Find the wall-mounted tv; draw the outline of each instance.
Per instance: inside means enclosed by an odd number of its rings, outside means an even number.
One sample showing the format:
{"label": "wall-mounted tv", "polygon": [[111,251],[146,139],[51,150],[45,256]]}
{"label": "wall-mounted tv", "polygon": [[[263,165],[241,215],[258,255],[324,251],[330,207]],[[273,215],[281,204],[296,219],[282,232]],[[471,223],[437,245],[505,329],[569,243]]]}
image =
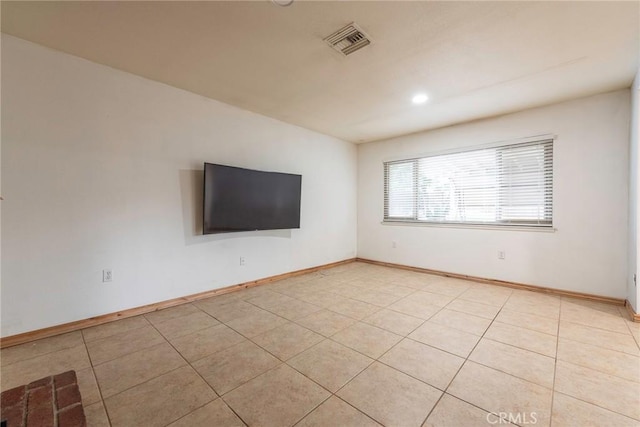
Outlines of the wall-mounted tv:
{"label": "wall-mounted tv", "polygon": [[302,176],[285,173],[260,171],[209,163],[204,163],[204,187],[203,234],[209,234],[248,231],[300,228],[300,213]]}

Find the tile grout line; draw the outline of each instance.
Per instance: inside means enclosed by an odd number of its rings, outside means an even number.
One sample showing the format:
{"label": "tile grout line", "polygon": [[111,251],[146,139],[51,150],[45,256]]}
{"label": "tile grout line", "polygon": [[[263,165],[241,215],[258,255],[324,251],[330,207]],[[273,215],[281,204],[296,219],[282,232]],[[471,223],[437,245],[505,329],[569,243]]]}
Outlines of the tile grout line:
{"label": "tile grout line", "polygon": [[[165,340],[180,356],[186,363],[207,386],[213,391],[217,398],[205,403],[199,407],[185,414],[181,417],[175,420],[171,421],[172,424],[180,419],[185,417],[199,409],[205,406],[218,399],[222,399],[225,404],[241,421],[245,426],[249,425],[244,421],[240,415],[236,413],[234,409],[230,407],[218,392],[204,379],[200,373],[182,354],[170,341],[165,335],[160,332],[155,325],[147,319],[154,328]],[[226,326],[223,322],[206,312],[196,305],[192,305],[196,308],[207,315],[211,317],[222,324]],[[208,328],[203,328],[191,333],[196,333],[202,330]],[[182,368],[182,366],[171,371],[169,372]],[[191,335],[189,334],[185,334],[184,336]],[[230,348],[238,344],[234,344],[233,346],[229,347]]]}
{"label": "tile grout line", "polygon": [[[469,404],[471,403],[454,395],[447,392],[450,387],[462,369],[469,360],[469,358],[475,349],[483,338],[486,333],[492,325],[506,303],[511,297],[512,293],[510,295],[500,308],[485,330],[471,350],[470,350],[465,358],[464,362],[462,363],[445,388],[441,397],[445,395],[443,394],[448,394],[459,399],[460,400]],[[423,422],[424,423],[433,412],[436,406],[435,404]],[[484,411],[489,413],[493,413],[492,412],[473,404],[473,406],[478,407]]]}
{"label": "tile grout line", "polygon": [[[628,320],[625,319],[625,321],[626,325],[634,340],[639,350],[640,350],[640,342],[639,340],[633,332],[630,325]],[[633,322],[631,323],[635,323],[637,322]],[[639,335],[640,337],[640,334]]]}
{"label": "tile grout line", "polygon": [[569,323],[583,327],[587,328],[596,329],[599,331],[601,331],[624,336],[633,335],[630,331],[627,333],[620,332],[614,331],[610,329],[606,329],[601,327],[590,325],[569,320],[561,320],[564,322]]}
{"label": "tile grout line", "polygon": [[[189,363],[182,355],[170,342],[165,335],[164,335],[157,329],[156,325],[146,318],[145,314],[141,315],[148,324],[141,327],[131,329],[131,330],[140,329],[143,327],[149,326],[153,328],[162,338],[162,339],[174,349],[186,363],[188,365],[183,365],[173,369],[171,369],[158,375],[136,384],[126,388],[108,397],[109,398],[120,394],[131,389],[141,385],[149,382],[162,376],[170,373],[182,368],[186,366],[191,366]],[[128,355],[133,354],[147,350],[150,348],[160,346],[165,343],[160,343],[149,347],[142,348],[138,350],[131,352],[121,356],[120,357],[123,357]],[[129,332],[130,330],[127,330],[105,337],[93,341],[98,341],[102,339],[107,339],[124,332]],[[110,361],[118,359],[118,358],[111,359],[103,362],[99,365],[110,362]],[[100,389],[99,383],[95,375],[97,385]],[[203,378],[204,383],[211,388],[207,382]],[[211,402],[211,401],[199,407],[199,408]],[[217,396],[219,395],[212,389]],[[200,330],[192,332],[195,333]],[[106,405],[104,405],[105,409],[106,411]],[[190,302],[185,304],[191,304]],[[166,320],[172,320],[171,318]],[[199,375],[197,371],[195,372]],[[171,422],[178,421],[175,420]],[[89,356],[91,361],[90,354]],[[213,399],[212,401],[215,400],[217,399]],[[189,414],[185,414],[185,416],[187,415]],[[168,307],[171,308],[173,307]],[[160,311],[162,310],[157,310]],[[158,322],[161,323],[163,322]],[[83,338],[84,340],[84,335]],[[102,392],[101,395],[102,397]]]}
{"label": "tile grout line", "polygon": [[553,418],[553,413],[555,401],[556,385],[557,374],[558,362],[558,353],[560,338],[560,329],[562,314],[562,309],[563,301],[561,297],[560,302],[558,317],[557,335],[556,344],[556,348],[554,360],[554,369],[552,387],[551,401],[550,412],[550,423]]}
{"label": "tile grout line", "polygon": [[[191,369],[213,392],[217,396],[214,399],[205,403],[199,407],[185,414],[177,419],[172,421],[166,425],[173,423],[184,417],[205,406],[219,398],[223,398],[217,392],[202,376],[180,352],[175,347],[170,341],[152,322],[147,319],[147,320],[152,326],[163,338],[171,347],[183,360]],[[184,366],[181,366],[170,371],[157,376],[152,379],[157,378],[161,376],[182,368]],[[246,425],[248,424],[237,414],[236,414],[242,422]],[[205,312],[209,316],[213,318],[217,321],[220,321],[212,316]],[[195,306],[199,310],[203,312],[199,307]],[[236,412],[231,408],[230,408],[234,413]],[[194,331],[194,333],[198,332],[199,331]],[[145,383],[151,380],[145,381]]]}
{"label": "tile grout line", "polygon": [[[376,325],[370,324],[364,320],[383,310],[389,310],[406,315],[406,313],[398,312],[388,307],[396,302],[409,297],[417,292],[421,291],[435,293],[427,290],[410,287],[414,291],[407,295],[402,297],[401,297],[390,304],[382,307],[368,302],[334,293],[330,291],[320,290],[315,292],[327,292],[338,297],[375,306],[377,310],[366,316],[360,319],[349,316],[346,316],[352,319],[357,323],[361,322],[368,325],[397,335],[401,337],[399,341],[388,349],[383,354],[376,358],[370,358],[373,360],[366,367],[355,375],[334,393],[329,390],[329,396],[324,400],[309,411],[295,423],[298,423],[316,410],[320,406],[333,396],[336,396],[336,398],[357,410],[360,413],[372,419],[370,416],[356,408],[348,402],[341,400],[337,393],[354,379],[376,362],[389,367],[395,370],[397,369],[380,361],[381,358],[393,349],[405,339],[411,340],[438,350],[445,352],[449,354],[454,354],[411,338],[408,336],[422,326],[448,306],[452,302],[457,300],[476,303],[478,301],[459,299],[459,298],[465,291],[453,298],[454,299],[445,306],[441,308],[436,312],[417,326],[411,331],[406,334],[397,334],[397,333]],[[255,342],[250,338],[238,332],[229,326],[224,321],[219,323],[229,328],[241,336],[273,356],[280,362],[276,367],[267,370],[247,381],[242,383],[241,385],[226,393],[225,394],[229,393],[234,390],[259,376],[264,374],[285,364],[311,381],[326,390],[324,387],[296,369],[288,363],[293,358],[328,340],[335,342],[331,337],[340,332],[338,331],[330,336],[324,336],[297,322],[301,319],[307,317],[307,315],[298,318],[294,320],[291,320],[271,311],[266,309],[246,300],[240,298],[238,299],[279,317],[284,319],[293,324],[301,327],[321,336],[322,340],[315,344],[300,352],[299,352],[285,360],[283,360],[276,356],[268,350]],[[504,309],[507,303],[515,294],[513,290],[507,299],[502,305],[485,330],[466,357],[460,367],[438,399],[427,416],[426,420],[444,397],[445,393],[452,397],[460,400],[483,411],[487,411],[478,406],[450,394],[447,391],[461,370],[468,361],[470,361],[470,357],[478,346],[480,342],[484,339],[487,332],[495,322],[499,323],[503,323],[496,319]],[[560,298],[560,312],[558,316],[558,324],[556,328],[557,333],[555,337],[556,339],[556,348],[554,360],[554,374],[552,390],[550,421],[552,420],[555,393],[562,394],[602,409],[625,417],[631,419],[635,419],[610,409],[604,408],[596,404],[572,396],[565,393],[557,392],[555,389],[556,383],[558,358],[560,321],[561,315],[561,310],[564,298]],[[89,353],[86,340],[82,330],[80,331],[85,351],[90,361],[91,371],[94,376],[100,397],[100,401],[105,411],[109,423],[111,423],[110,419],[104,400],[101,387],[97,379],[95,372],[95,367]],[[197,374],[214,392],[217,396],[225,402],[222,395],[220,395],[213,389],[193,366],[173,345],[166,336],[161,333],[153,323],[152,323],[143,315],[145,319],[163,338],[181,357],[192,370],[195,370]],[[298,297],[298,296],[285,293],[280,290],[270,290],[270,292],[274,292],[279,294],[320,308],[333,312],[325,306],[303,300]],[[568,322],[570,323],[579,325],[588,328],[593,328],[604,331],[621,335],[626,335],[628,334],[597,327],[597,326],[586,325],[574,322]],[[132,388],[138,385],[143,384],[168,373],[176,370],[182,368],[182,366],[162,374],[136,385],[114,394],[114,396]],[[533,353],[549,357],[549,356],[516,346],[508,343],[505,343],[487,338],[486,339],[526,351],[530,351]],[[640,344],[633,333],[628,323],[626,323],[627,329],[631,335],[636,345],[640,348]],[[207,312],[195,304],[189,303],[200,311],[215,319],[217,321],[219,321],[216,317]],[[208,402],[177,419],[181,419],[183,418],[204,406],[217,399],[213,399],[212,401]],[[438,388],[399,370],[398,371],[412,378],[437,389]],[[607,347],[596,346],[598,347],[628,355],[634,358],[634,355],[630,355],[629,353],[621,352],[616,349],[606,348]],[[504,372],[505,374],[534,384],[539,385],[533,381],[527,380],[511,374]],[[595,370],[604,374],[627,380],[627,378],[617,376],[595,369]],[[281,324],[258,335],[259,336],[267,333],[282,326]],[[202,328],[184,335],[182,336],[186,336],[197,333],[206,328]],[[296,285],[297,286],[306,284],[315,279],[314,278],[304,281]],[[238,418],[244,422],[240,416],[228,405],[227,405]],[[43,356],[47,354],[54,353],[60,350],[56,350],[54,351],[50,351],[38,356]],[[471,315],[473,315],[453,308],[451,310]],[[544,334],[546,332],[537,331],[524,327],[524,329],[530,330]],[[118,334],[113,334],[108,336],[99,339],[106,339]],[[358,353],[363,354],[358,351],[347,346],[344,346]],[[330,278],[332,276],[330,275],[323,274],[322,277]],[[393,294],[382,291],[378,291],[391,295],[398,296]],[[518,325],[505,324],[516,327],[523,327]],[[582,343],[586,345],[595,345],[588,343]],[[346,282],[338,282],[341,283],[349,283],[348,279]],[[569,341],[582,342],[569,339]],[[257,298],[260,296],[258,295],[251,298]],[[341,313],[335,312],[343,316],[345,315]],[[201,360],[205,357],[211,356],[209,355],[197,360]],[[487,367],[491,369],[496,369],[489,366]],[[352,271],[350,268],[345,271]],[[345,344],[337,343],[341,346]],[[353,280],[356,278],[354,277],[349,280]],[[540,316],[538,317],[547,318],[544,316]],[[340,329],[343,330],[350,326]],[[371,356],[363,355],[369,358]],[[567,363],[574,364],[571,362],[564,362]],[[585,367],[589,369],[594,369],[589,367]],[[144,349],[138,350],[143,352]],[[364,280],[372,280],[367,278]],[[480,365],[487,366],[485,365],[480,363]],[[452,329],[461,330],[457,328]],[[228,348],[234,347],[232,345]],[[447,325],[443,326],[452,327]],[[397,286],[403,286],[402,284]],[[548,334],[548,335],[552,336],[554,335]],[[459,357],[461,356],[455,355],[455,356]],[[499,372],[503,372],[497,369]],[[239,343],[234,345],[239,345]],[[314,314],[312,313],[308,315]]]}
{"label": "tile grout line", "polygon": [[88,349],[84,335],[83,330],[79,330],[81,336],[86,353],[89,360],[91,371],[93,375],[100,398],[100,402],[104,410],[108,422],[110,427],[112,425],[110,416],[102,393],[102,389],[98,380],[90,353]]}
{"label": "tile grout line", "polygon": [[[382,355],[377,358],[373,358],[359,351],[334,340],[331,337],[344,330],[360,322],[362,322],[368,325],[368,323],[364,322],[364,319],[373,315],[388,307],[388,306],[382,308],[361,319],[356,319],[341,313],[333,312],[348,317],[356,321],[356,322],[336,332],[329,337],[324,337],[324,340],[308,348],[287,360],[286,364],[293,369],[315,383],[322,387],[330,393],[330,396],[306,414],[301,419],[296,422],[296,426],[298,424],[318,407],[323,403],[330,399],[333,396],[350,406],[360,413],[364,415],[368,418],[384,426],[382,422],[375,419],[361,410],[357,408],[347,401],[338,396],[338,392],[344,388],[363,372],[366,370],[376,362],[380,363],[379,358],[386,354],[386,350]],[[344,384],[334,392],[325,388],[314,380],[287,363],[288,361],[318,345],[327,340],[342,346],[370,359],[372,359],[370,363],[352,377]],[[395,344],[391,347],[393,348],[406,337],[399,334],[395,334],[402,338]],[[375,327],[384,331],[394,333],[383,328],[380,328],[374,325],[369,326]],[[406,296],[413,295],[417,290]],[[338,294],[333,294],[341,297],[346,298]],[[421,324],[425,324],[426,320],[424,320]],[[406,297],[401,297],[398,301]],[[361,302],[363,301],[355,300]],[[325,309],[329,308],[323,307]],[[293,321],[297,324],[299,323]],[[388,305],[394,304],[392,303]]]}
{"label": "tile grout line", "polygon": [[[401,339],[382,355],[378,358],[374,359],[369,356],[362,353],[357,350],[347,346],[346,347],[363,355],[367,357],[368,358],[372,359],[372,362],[365,368],[353,377],[349,382],[359,375],[359,374],[370,366],[377,361],[377,362],[386,365],[384,366],[389,366],[379,360],[381,357],[398,344],[405,338],[410,339],[407,335],[403,336],[399,334],[395,334],[401,337]],[[256,376],[245,382],[244,382],[240,385],[239,385],[232,390],[229,390],[226,394],[234,390],[244,384],[263,374],[280,366],[283,364],[287,364],[287,365],[295,370],[296,369],[287,363],[286,362],[297,355],[297,354],[293,356],[285,361],[281,361],[283,362],[279,365],[273,368],[271,368],[264,372]],[[250,341],[254,344],[261,348],[262,348],[270,354],[271,354],[275,357],[280,361],[282,360],[270,352],[265,348],[254,342],[253,341],[250,337],[244,335],[237,331],[235,331],[245,338]],[[415,328],[414,327],[414,331],[416,329],[425,323],[431,318],[443,310],[443,309],[447,307],[445,306],[439,308],[439,310],[429,317],[430,318],[422,321],[421,325],[420,325]],[[146,316],[145,318],[149,324],[150,323],[167,342],[175,349],[175,348],[163,334],[158,330],[157,329],[153,323],[148,320],[150,319],[146,319]],[[271,313],[279,317],[282,317],[278,315],[278,314],[270,312],[270,311],[256,305],[246,300],[244,300],[244,301],[257,307],[261,309]],[[398,372],[400,372],[423,383],[428,385],[437,389],[437,387],[435,387],[427,383],[401,371]],[[206,312],[204,313],[208,315],[211,317],[212,317],[226,326],[232,329],[234,328],[232,328],[223,322],[216,318],[210,314]],[[378,326],[372,325],[370,326],[375,327],[382,330],[387,331],[386,329],[377,327]],[[357,322],[361,322],[365,319],[353,319]],[[264,332],[265,333],[267,333],[279,327],[278,325],[277,327]],[[337,343],[341,345],[345,345],[340,343],[339,343],[331,339],[331,342],[332,341]],[[306,329],[309,329],[302,325],[298,325]],[[199,308],[200,307],[196,307],[200,310],[204,312],[205,311]],[[289,321],[296,324],[298,323],[294,321],[293,321]],[[186,359],[185,360],[187,363],[187,364],[191,365]],[[312,381],[317,384],[315,381],[310,378],[309,379]],[[193,333],[191,334],[196,333],[200,330],[192,332]],[[308,377],[302,373],[301,374],[307,378],[309,378]],[[328,392],[332,394],[332,395],[336,395],[330,391]],[[318,384],[320,386],[323,388],[324,388],[322,385]],[[325,338],[325,340],[328,339],[330,339],[331,338]],[[421,344],[426,345],[428,344],[421,343]],[[395,370],[395,368],[391,367],[389,368],[391,368]],[[308,349],[306,349],[302,351],[306,351]],[[185,336],[188,335],[190,334],[185,334]],[[320,344],[321,343],[317,343],[316,345]],[[443,351],[444,350],[438,349],[439,350]],[[286,319],[284,320],[288,320],[290,319]],[[438,348],[434,347],[432,348],[436,348],[436,349]],[[299,354],[303,352],[297,353]],[[454,355],[458,357],[460,356]],[[343,387],[347,385],[345,383],[345,385]],[[185,416],[187,415],[189,414],[185,414]],[[454,298],[455,299],[451,301],[453,301],[456,299]],[[375,314],[374,312],[372,315]],[[209,401],[207,404],[210,403]],[[312,331],[312,332],[316,333],[313,331]],[[325,341],[324,340],[322,341],[321,342]],[[383,309],[385,308],[380,308]],[[321,333],[320,335],[322,336]],[[296,371],[298,372],[297,369]],[[416,292],[418,292],[417,290]],[[448,296],[450,296],[449,294]],[[379,309],[378,311],[380,311]],[[169,318],[168,320],[170,320]],[[344,329],[346,329],[345,327]],[[389,332],[391,332],[390,330]],[[260,335],[262,335],[261,333]],[[253,338],[255,338],[254,336]],[[207,357],[206,355],[205,357]],[[182,358],[184,359],[184,357]],[[177,367],[176,369],[178,369]],[[163,373],[162,375],[164,375]],[[221,395],[220,397],[222,397]],[[338,397],[337,395],[336,397]],[[177,352],[177,349],[176,350]],[[195,371],[195,368],[194,369]],[[204,378],[203,379],[204,381]],[[235,414],[235,411],[234,412]]]}
{"label": "tile grout line", "polygon": [[604,411],[624,417],[634,421],[636,423],[640,423],[640,419],[637,419],[619,412],[604,407],[598,404],[590,402],[586,400],[571,395],[564,392],[556,391],[556,393],[584,403],[588,405],[596,407]]}

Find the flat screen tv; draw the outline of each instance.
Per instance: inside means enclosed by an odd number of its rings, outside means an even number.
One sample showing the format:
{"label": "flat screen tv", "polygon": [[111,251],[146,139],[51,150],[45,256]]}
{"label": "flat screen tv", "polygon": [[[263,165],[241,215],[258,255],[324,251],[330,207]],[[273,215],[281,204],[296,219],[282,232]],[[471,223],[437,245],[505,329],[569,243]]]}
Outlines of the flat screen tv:
{"label": "flat screen tv", "polygon": [[301,176],[285,173],[260,171],[209,163],[204,163],[204,187],[203,234],[209,234],[247,231],[300,228]]}

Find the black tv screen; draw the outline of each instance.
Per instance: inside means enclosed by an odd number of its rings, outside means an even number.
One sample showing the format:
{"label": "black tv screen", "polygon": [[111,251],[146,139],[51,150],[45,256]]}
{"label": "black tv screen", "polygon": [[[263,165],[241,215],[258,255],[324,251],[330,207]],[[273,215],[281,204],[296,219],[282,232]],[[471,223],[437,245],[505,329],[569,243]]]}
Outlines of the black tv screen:
{"label": "black tv screen", "polygon": [[301,175],[273,172],[267,172],[215,164],[204,163],[204,189],[203,234],[247,231],[300,228]]}

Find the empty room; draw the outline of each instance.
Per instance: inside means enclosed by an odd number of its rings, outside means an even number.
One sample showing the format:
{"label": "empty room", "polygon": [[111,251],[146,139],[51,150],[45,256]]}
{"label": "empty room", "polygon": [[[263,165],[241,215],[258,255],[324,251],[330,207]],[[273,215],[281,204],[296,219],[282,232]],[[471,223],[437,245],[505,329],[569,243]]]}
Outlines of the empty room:
{"label": "empty room", "polygon": [[2,427],[201,426],[327,427],[608,426],[640,426],[640,292],[636,283],[639,263],[640,1],[579,2],[238,0],[232,1],[1,1],[0,63],[1,151],[0,190],[0,421]]}

